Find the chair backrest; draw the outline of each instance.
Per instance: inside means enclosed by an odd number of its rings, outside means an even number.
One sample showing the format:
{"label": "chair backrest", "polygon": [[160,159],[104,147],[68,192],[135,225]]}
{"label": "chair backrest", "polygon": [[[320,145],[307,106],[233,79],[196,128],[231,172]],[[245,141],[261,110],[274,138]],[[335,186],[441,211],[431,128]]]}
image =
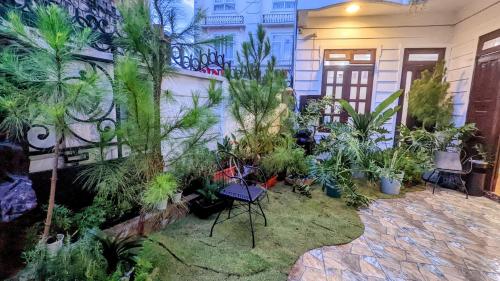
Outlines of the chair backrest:
{"label": "chair backrest", "polygon": [[456,152],[440,151],[436,151],[434,155],[434,163],[436,168],[438,169],[454,171],[462,171],[463,168],[462,165],[460,157],[460,153]]}
{"label": "chair backrest", "polygon": [[223,181],[225,184],[233,179],[244,179],[245,167],[243,161],[233,154],[229,152],[220,150],[216,152],[216,159],[217,165],[219,169],[218,175],[218,179]]}

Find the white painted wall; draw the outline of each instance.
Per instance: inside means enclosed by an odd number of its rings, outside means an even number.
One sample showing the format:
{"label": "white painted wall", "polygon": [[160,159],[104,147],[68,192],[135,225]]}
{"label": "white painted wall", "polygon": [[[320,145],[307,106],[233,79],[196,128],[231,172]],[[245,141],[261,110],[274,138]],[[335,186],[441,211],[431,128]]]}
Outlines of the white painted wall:
{"label": "white painted wall", "polygon": [[[297,40],[294,81],[294,87],[298,95],[321,95],[322,67],[324,49],[354,49],[371,48],[376,49],[376,57],[371,108],[373,109],[392,93],[399,90],[404,52],[404,48],[443,48],[447,47],[452,38],[453,26],[445,23],[452,15],[422,15],[418,16],[402,15],[393,15],[389,16],[369,16],[363,17],[309,18],[307,26],[302,28]],[[395,117],[385,126],[390,133],[386,137],[393,137],[395,128]],[[387,143],[388,147],[393,143]]]}
{"label": "white painted wall", "polygon": [[[173,104],[163,100],[161,106],[162,118],[166,119],[175,115],[182,106],[188,108],[192,106],[192,93],[200,95],[200,102],[206,101],[208,96],[208,88],[211,78],[215,80],[218,87],[223,87],[224,102],[218,107],[213,110],[219,121],[208,133],[209,136],[214,136],[217,140],[221,140],[225,135],[229,135],[235,131],[236,125],[229,114],[227,100],[227,81],[224,77],[210,75],[199,72],[180,70],[173,76],[165,78],[162,85],[162,89],[171,91],[176,102]],[[53,158],[50,154],[36,156],[30,156],[30,172],[36,172],[48,170],[51,168],[50,164]],[[79,123],[74,125],[75,132],[81,136],[94,141],[99,140],[99,134],[96,132],[95,125],[83,125]],[[29,134],[30,143],[46,147],[54,143],[54,138],[49,135],[49,138],[42,143],[37,140],[37,134],[43,131],[34,130]],[[83,144],[76,138],[68,136],[66,143],[66,147],[78,146]],[[165,158],[173,148],[171,144],[163,143],[162,148],[162,152]],[[80,150],[80,152],[89,152],[91,159],[87,161],[81,162],[81,164],[87,164],[93,162],[95,149]],[[109,159],[116,158],[118,155],[116,148],[109,148],[107,153]],[[61,157],[59,161],[61,168],[67,166]],[[211,148],[215,148],[216,141],[210,143]],[[112,113],[109,117],[115,119],[114,109]],[[112,65],[108,64],[109,70],[112,75]],[[126,156],[126,148],[124,153]]]}
{"label": "white painted wall", "polygon": [[448,69],[448,80],[451,85],[451,92],[454,97],[454,120],[457,125],[462,125],[465,123],[473,75],[476,54],[477,52],[479,37],[490,32],[500,29],[500,21],[498,17],[500,14],[500,1],[496,0],[475,0],[465,7],[459,13],[459,18],[462,19],[454,28],[453,37],[449,46]]}

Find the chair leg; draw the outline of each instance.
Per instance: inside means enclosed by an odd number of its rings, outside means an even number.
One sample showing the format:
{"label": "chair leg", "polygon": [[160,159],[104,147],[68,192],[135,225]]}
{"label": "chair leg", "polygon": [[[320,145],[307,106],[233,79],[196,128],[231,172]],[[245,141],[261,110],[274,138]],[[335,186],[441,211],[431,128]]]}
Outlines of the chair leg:
{"label": "chair leg", "polygon": [[431,174],[430,174],[428,178],[425,182],[425,186],[427,186],[428,182],[430,182],[433,175],[434,175],[435,171],[434,169]]}
{"label": "chair leg", "polygon": [[256,247],[255,246],[255,242],[254,231],[252,217],[251,203],[249,201],[248,205],[249,211],[249,218],[251,230],[252,238],[252,248]]}
{"label": "chair leg", "polygon": [[260,201],[257,201],[257,203],[262,214],[264,218],[265,222],[265,226],[267,226],[267,219],[263,210],[261,206]]}
{"label": "chair leg", "polygon": [[434,194],[436,186],[438,185],[439,181],[441,178],[441,174],[442,173],[438,172],[438,176],[436,181],[433,186],[433,194]]}
{"label": "chair leg", "polygon": [[211,228],[210,235],[209,237],[212,237],[214,228],[217,223],[218,220],[220,216],[224,210],[224,209],[220,211],[217,216]]}
{"label": "chair leg", "polygon": [[230,219],[232,208],[233,208],[234,200],[231,200],[231,201],[228,213],[228,219]]}
{"label": "chair leg", "polygon": [[465,181],[463,181],[461,176],[459,176],[463,189],[463,191],[464,191],[466,195],[466,199],[468,199],[468,192],[467,187]]}

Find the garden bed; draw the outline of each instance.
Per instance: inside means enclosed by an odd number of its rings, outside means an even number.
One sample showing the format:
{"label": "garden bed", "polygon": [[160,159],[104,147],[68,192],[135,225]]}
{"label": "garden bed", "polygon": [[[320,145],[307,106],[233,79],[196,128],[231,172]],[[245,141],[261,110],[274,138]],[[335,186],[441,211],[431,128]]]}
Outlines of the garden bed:
{"label": "garden bed", "polygon": [[316,187],[312,192],[312,199],[293,193],[290,187],[279,184],[269,193],[270,201],[263,199],[263,207],[268,218],[268,227],[264,227],[262,218],[258,217],[256,221],[256,247],[252,249],[248,218],[243,215],[216,226],[213,238],[208,237],[213,220],[201,220],[191,215],[168,226],[164,230],[149,237],[142,255],[147,259],[153,262],[160,272],[160,280],[271,280],[286,280],[288,272],[299,256],[308,250],[327,245],[334,245],[348,243],[363,234],[364,227],[355,209],[346,206],[342,200],[329,198],[322,193],[320,188]]}

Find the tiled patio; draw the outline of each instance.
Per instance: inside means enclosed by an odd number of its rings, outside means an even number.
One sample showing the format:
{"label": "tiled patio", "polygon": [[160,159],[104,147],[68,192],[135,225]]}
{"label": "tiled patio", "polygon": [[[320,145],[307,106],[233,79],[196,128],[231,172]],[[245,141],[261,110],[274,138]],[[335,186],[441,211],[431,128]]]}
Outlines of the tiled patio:
{"label": "tiled patio", "polygon": [[439,189],[434,196],[429,190],[407,194],[406,198],[389,200],[379,200],[373,203],[369,209],[359,211],[366,228],[363,235],[351,243],[345,245],[325,247],[307,252],[297,261],[289,276],[289,281],[374,280],[500,280],[500,204],[485,198],[471,197],[467,200],[463,194],[451,190]]}

